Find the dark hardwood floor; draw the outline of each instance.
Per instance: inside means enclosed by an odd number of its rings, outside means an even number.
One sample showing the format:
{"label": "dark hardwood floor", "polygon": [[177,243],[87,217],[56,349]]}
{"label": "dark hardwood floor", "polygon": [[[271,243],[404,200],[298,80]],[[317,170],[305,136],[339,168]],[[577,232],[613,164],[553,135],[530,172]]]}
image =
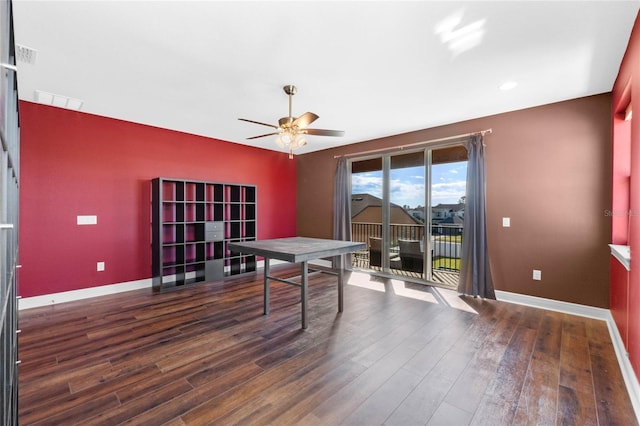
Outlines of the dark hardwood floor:
{"label": "dark hardwood floor", "polygon": [[[263,317],[261,275],[207,284],[161,294],[139,290],[20,312],[20,424],[82,425],[143,424],[335,425],[340,424],[379,425],[504,425],[632,425],[637,423],[604,322],[506,303],[459,297],[454,292],[352,273],[345,291],[345,312],[338,315],[336,281],[333,275],[317,273],[310,275],[310,325],[306,331],[300,329],[299,288],[273,282],[271,314]],[[282,276],[296,275],[297,270],[287,266],[273,269]]]}

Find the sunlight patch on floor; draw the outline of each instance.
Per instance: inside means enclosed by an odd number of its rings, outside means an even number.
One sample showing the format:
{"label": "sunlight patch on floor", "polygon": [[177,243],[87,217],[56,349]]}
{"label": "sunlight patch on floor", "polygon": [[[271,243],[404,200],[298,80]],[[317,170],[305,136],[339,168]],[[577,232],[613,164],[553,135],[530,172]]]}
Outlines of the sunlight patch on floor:
{"label": "sunlight patch on floor", "polygon": [[432,303],[439,303],[437,299],[434,296],[429,290],[429,288],[425,286],[424,290],[413,289],[411,288],[407,288],[406,283],[402,281],[392,279],[390,282],[392,287],[395,294],[401,296],[429,302]]}
{"label": "sunlight patch on floor", "polygon": [[385,284],[381,281],[372,279],[373,278],[370,274],[366,273],[352,272],[347,284],[372,290],[382,292],[386,292]]}
{"label": "sunlight patch on floor", "polygon": [[441,298],[441,302],[453,308],[464,311],[473,313],[478,314],[478,312],[470,306],[462,299],[456,291],[445,289],[432,287],[432,292]]}
{"label": "sunlight patch on floor", "polygon": [[420,300],[425,302],[444,305],[455,309],[477,314],[477,312],[462,299],[456,291],[432,286],[410,283],[396,279],[377,277],[364,272],[359,272],[353,271],[346,284],[366,289],[384,293],[388,290],[399,296]]}

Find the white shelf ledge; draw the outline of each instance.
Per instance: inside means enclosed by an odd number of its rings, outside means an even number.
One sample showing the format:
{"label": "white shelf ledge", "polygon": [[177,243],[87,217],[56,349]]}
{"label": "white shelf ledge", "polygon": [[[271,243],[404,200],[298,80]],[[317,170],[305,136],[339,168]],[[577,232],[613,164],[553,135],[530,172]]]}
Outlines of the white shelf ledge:
{"label": "white shelf ledge", "polygon": [[619,245],[609,244],[611,250],[611,254],[618,259],[623,266],[630,272],[630,247],[625,245]]}

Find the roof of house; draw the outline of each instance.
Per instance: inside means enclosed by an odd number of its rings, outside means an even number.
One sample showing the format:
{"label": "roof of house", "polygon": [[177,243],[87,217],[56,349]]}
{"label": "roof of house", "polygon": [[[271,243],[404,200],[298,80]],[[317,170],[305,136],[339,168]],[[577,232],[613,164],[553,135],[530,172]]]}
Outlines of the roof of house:
{"label": "roof of house", "polygon": [[465,203],[447,204],[442,204],[442,203],[433,207],[433,209],[438,209],[450,211],[457,211],[464,210]]}
{"label": "roof of house", "polygon": [[[379,198],[367,193],[362,194],[352,194],[351,199],[351,212],[352,218],[366,209],[366,208],[371,206],[380,207],[382,206],[382,200]],[[393,203],[390,205],[394,205]]]}
{"label": "roof of house", "polygon": [[[362,194],[352,194],[351,199],[351,216],[352,218],[363,212],[363,211],[369,207],[382,207],[382,199],[379,198],[367,193]],[[416,219],[403,208],[395,203],[390,203],[390,207],[401,210],[409,217],[417,223],[419,223]]]}

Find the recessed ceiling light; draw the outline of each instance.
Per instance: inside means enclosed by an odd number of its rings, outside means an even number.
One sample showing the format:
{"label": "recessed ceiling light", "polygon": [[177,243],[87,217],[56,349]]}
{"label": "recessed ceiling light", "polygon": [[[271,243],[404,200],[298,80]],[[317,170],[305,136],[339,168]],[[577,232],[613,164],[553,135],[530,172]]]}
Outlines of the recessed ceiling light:
{"label": "recessed ceiling light", "polygon": [[517,82],[513,81],[507,81],[499,86],[499,89],[503,91],[511,90],[511,89],[515,88],[518,84]]}

